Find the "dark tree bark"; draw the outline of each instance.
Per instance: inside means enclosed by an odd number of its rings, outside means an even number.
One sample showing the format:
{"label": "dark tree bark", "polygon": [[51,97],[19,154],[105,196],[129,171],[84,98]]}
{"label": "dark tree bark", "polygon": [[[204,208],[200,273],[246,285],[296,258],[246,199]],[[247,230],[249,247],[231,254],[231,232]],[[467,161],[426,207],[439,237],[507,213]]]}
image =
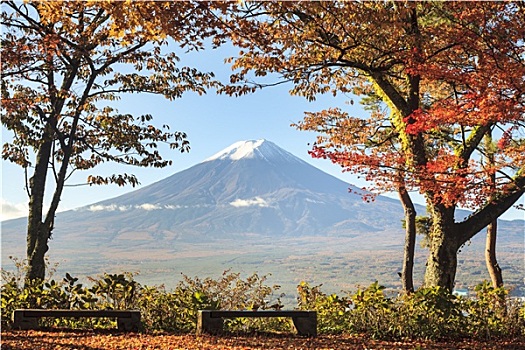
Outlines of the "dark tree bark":
{"label": "dark tree bark", "polygon": [[[42,221],[43,215],[43,202],[49,161],[51,156],[52,142],[47,132],[48,136],[43,141],[37,154],[34,173],[29,182],[29,189],[30,193],[28,223],[27,234],[27,248],[28,270],[25,279],[26,285],[35,280],[43,280],[45,276],[45,261],[44,256],[48,249],[47,242],[50,236],[50,231],[44,225]],[[48,126],[47,131],[50,131]]]}
{"label": "dark tree bark", "polygon": [[413,276],[413,271],[416,236],[416,210],[408,192],[404,186],[400,186],[398,190],[399,197],[404,208],[405,222],[405,237],[404,250],[403,267],[401,276],[403,292],[407,293],[411,293],[414,291]]}

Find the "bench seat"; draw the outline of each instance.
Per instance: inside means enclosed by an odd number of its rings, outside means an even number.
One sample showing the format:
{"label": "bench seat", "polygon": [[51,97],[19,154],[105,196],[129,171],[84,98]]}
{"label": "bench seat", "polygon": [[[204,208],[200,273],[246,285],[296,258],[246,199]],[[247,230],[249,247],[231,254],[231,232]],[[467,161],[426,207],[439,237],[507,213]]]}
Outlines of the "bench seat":
{"label": "bench seat", "polygon": [[316,311],[282,310],[278,310],[274,311],[270,310],[255,311],[249,310],[199,310],[198,312],[197,333],[200,334],[204,333],[219,334],[223,332],[223,318],[237,318],[241,317],[252,318],[279,317],[288,317],[292,318],[293,323],[299,335],[316,337],[317,333],[317,315]]}
{"label": "bench seat", "polygon": [[81,310],[59,309],[18,309],[13,312],[13,328],[18,329],[38,329],[38,319],[45,317],[72,317],[76,318],[83,317],[100,317],[117,318],[117,326],[119,331],[138,331],[141,327],[141,313],[137,310]]}

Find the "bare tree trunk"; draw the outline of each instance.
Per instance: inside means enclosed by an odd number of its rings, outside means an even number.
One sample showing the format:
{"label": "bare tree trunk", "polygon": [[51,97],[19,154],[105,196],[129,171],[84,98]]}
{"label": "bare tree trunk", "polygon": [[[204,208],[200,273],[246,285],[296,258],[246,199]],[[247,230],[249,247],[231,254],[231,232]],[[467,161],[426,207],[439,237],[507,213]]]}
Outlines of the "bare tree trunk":
{"label": "bare tree trunk", "polygon": [[416,236],[416,210],[408,192],[404,186],[400,186],[398,189],[399,196],[404,209],[405,219],[405,235],[404,252],[403,267],[401,276],[403,292],[407,293],[411,293],[414,291],[413,276],[413,271]]}
{"label": "bare tree trunk", "polygon": [[496,249],[497,227],[497,219],[487,226],[487,231],[486,243],[485,256],[486,264],[492,283],[493,287],[496,288],[503,286],[503,282],[502,271],[497,261],[496,256]]}
{"label": "bare tree trunk", "polygon": [[454,208],[446,208],[444,205],[432,205],[431,207],[432,226],[429,238],[429,254],[426,265],[425,278],[424,286],[429,287],[438,286],[447,289],[450,293],[454,289],[457,266],[457,252],[461,244],[455,239],[454,214]]}
{"label": "bare tree trunk", "polygon": [[27,235],[27,248],[28,270],[25,279],[25,284],[27,285],[36,280],[43,280],[45,276],[45,263],[44,256],[48,249],[47,243],[50,235],[49,229],[47,229],[42,221],[43,215],[43,203],[49,160],[51,156],[52,141],[48,139],[41,144],[36,159],[35,170],[33,175],[30,180],[30,196]]}
{"label": "bare tree trunk", "polygon": [[[487,232],[485,254],[486,265],[494,288],[502,287],[503,283],[502,271],[498,264],[496,257],[497,226],[497,219],[491,222],[487,227]],[[494,144],[493,146],[491,131],[485,137],[486,159],[489,166],[494,166]],[[492,174],[490,177],[492,189],[496,187],[496,175]]]}

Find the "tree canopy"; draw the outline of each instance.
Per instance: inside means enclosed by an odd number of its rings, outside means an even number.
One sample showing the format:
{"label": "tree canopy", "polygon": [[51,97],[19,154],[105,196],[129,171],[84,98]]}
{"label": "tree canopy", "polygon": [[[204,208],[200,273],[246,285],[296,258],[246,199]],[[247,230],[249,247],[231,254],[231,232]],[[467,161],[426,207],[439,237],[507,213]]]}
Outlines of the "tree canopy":
{"label": "tree canopy", "polygon": [[[403,188],[422,193],[426,198],[432,221],[429,256],[425,284],[453,288],[459,247],[511,207],[525,191],[525,12],[521,3],[513,2],[480,3],[450,2],[245,2],[221,13],[234,44],[242,48],[237,57],[231,59],[237,71],[231,82],[245,82],[250,73],[260,76],[276,72],[286,81],[293,83],[292,93],[313,100],[319,94],[351,93],[360,97],[370,113],[367,117],[350,115],[345,111],[337,108],[307,113],[297,128],[318,132],[318,136],[311,152],[312,156],[329,159],[348,171],[360,174],[372,183],[371,189],[378,191],[393,191]],[[475,212],[464,220],[454,216],[456,207],[469,208]],[[243,93],[248,88],[244,85],[230,93]],[[484,142],[490,134],[495,142]]]}
{"label": "tree canopy", "polygon": [[[28,279],[42,279],[44,271],[43,259],[54,224],[54,219],[64,185],[71,173],[78,170],[89,171],[101,163],[108,162],[146,167],[164,167],[172,163],[160,154],[158,145],[165,142],[172,148],[185,153],[190,148],[184,132],[170,130],[168,125],[158,127],[153,124],[151,115],[122,114],[111,104],[123,94],[148,93],[160,95],[171,100],[181,97],[183,93],[191,91],[201,94],[216,84],[212,73],[203,73],[191,67],[179,67],[176,45],[180,51],[201,49],[205,38],[213,33],[201,7],[188,2],[92,2],[23,2],[7,1],[2,4],[1,20],[2,26],[2,124],[14,137],[4,143],[2,155],[4,159],[18,164],[25,169],[29,199],[29,214],[27,252],[29,263]],[[132,174],[116,174],[105,176],[89,172],[86,181],[90,184],[138,184],[138,179]],[[49,191],[53,194],[47,214],[43,212],[44,195]],[[48,173],[54,180],[54,188],[46,191]],[[167,49],[168,42],[177,44]]]}

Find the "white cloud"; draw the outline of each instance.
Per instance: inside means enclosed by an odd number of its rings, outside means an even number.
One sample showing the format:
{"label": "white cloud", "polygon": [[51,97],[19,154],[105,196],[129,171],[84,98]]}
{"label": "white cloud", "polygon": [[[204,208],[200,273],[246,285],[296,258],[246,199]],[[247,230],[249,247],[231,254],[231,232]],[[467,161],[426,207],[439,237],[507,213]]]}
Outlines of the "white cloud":
{"label": "white cloud", "polygon": [[89,206],[88,210],[91,211],[95,212],[98,211],[114,211],[118,209],[117,205],[113,204],[109,205],[105,205],[107,206],[101,205],[93,205]]}
{"label": "white cloud", "polygon": [[158,210],[163,208],[157,204],[153,204],[145,203],[144,204],[132,206],[121,205],[119,206],[115,204],[105,205],[92,205],[88,207],[88,210],[93,212],[102,211],[126,211],[132,209],[132,208],[137,209],[148,210],[146,211],[154,210]]}
{"label": "white cloud", "polygon": [[146,211],[157,210],[162,209],[162,207],[156,204],[143,203],[145,204],[135,206],[135,208],[139,209],[148,210]]}
{"label": "white cloud", "polygon": [[260,197],[256,197],[252,199],[249,199],[245,200],[239,199],[234,200],[236,201],[230,202],[230,206],[231,205],[235,207],[245,207],[254,206],[265,207],[269,207],[269,205],[265,200]]}
{"label": "white cloud", "polygon": [[27,203],[12,203],[7,201],[2,198],[1,201],[1,210],[0,221],[8,220],[21,217],[24,217],[28,215],[28,207]]}
{"label": "white cloud", "polygon": [[106,205],[102,205],[98,204],[100,205],[93,205],[89,206],[87,210],[90,211],[94,212],[101,211],[115,211],[117,210],[123,212],[131,209],[131,206],[124,206],[126,205],[117,206],[116,204]]}
{"label": "white cloud", "polygon": [[132,205],[121,205],[119,206],[115,204],[105,205],[92,205],[87,208],[88,211],[96,212],[99,211],[114,211],[118,210],[121,211],[125,211],[133,209],[144,210],[149,211],[166,209],[171,210],[183,209],[192,208],[209,207],[211,205],[190,205],[192,206],[184,205],[176,205],[172,204],[166,205],[153,204],[149,203],[145,203],[139,205],[139,204],[131,206]]}

